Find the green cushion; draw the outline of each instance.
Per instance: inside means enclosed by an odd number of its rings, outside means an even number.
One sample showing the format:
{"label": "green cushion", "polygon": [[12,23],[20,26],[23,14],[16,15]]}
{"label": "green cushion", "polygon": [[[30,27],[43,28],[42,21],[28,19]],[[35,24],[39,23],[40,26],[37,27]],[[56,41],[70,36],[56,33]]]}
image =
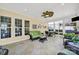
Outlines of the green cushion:
{"label": "green cushion", "polygon": [[71,37],[75,36],[75,33],[67,33],[65,34],[64,35],[64,36],[68,36]]}
{"label": "green cushion", "polygon": [[79,43],[79,37],[78,36],[74,36],[72,39],[72,41],[77,43],[78,41]]}
{"label": "green cushion", "polygon": [[32,35],[32,38],[36,38],[41,36],[41,32],[39,31],[30,31],[30,35]]}
{"label": "green cushion", "polygon": [[66,37],[73,37],[77,35],[74,33],[67,33],[63,35]]}
{"label": "green cushion", "polygon": [[66,37],[70,37],[73,38],[69,41],[75,42],[79,42],[79,39],[78,35],[77,35],[74,33],[67,33],[63,35]]}

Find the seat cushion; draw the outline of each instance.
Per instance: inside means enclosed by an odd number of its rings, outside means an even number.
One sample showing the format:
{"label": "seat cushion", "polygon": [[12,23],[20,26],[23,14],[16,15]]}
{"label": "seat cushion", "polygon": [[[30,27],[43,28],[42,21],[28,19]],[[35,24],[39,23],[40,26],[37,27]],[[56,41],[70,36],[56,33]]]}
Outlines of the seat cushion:
{"label": "seat cushion", "polygon": [[32,38],[40,37],[41,36],[41,32],[39,31],[31,31],[30,34],[31,36],[32,34]]}
{"label": "seat cushion", "polygon": [[75,53],[67,49],[65,49],[62,51],[58,53],[62,53],[66,55],[77,55]]}

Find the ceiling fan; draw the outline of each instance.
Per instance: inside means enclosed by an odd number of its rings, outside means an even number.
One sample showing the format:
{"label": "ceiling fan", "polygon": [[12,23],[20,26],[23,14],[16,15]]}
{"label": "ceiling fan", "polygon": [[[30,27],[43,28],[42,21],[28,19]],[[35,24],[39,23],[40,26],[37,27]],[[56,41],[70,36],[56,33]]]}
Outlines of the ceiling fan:
{"label": "ceiling fan", "polygon": [[54,14],[54,12],[50,11],[47,11],[43,12],[41,16],[45,18],[52,17]]}

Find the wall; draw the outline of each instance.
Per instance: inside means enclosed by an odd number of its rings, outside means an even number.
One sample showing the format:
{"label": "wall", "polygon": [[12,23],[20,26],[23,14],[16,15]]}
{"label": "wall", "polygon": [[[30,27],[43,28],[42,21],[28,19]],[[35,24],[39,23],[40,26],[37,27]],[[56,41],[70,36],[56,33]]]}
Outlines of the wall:
{"label": "wall", "polygon": [[[44,22],[41,20],[34,20],[30,21],[31,26],[30,24],[30,30],[32,31],[36,31],[37,30],[43,33],[48,30],[48,23]],[[37,24],[37,29],[33,29],[32,26],[33,24]],[[38,28],[38,27],[40,24],[41,28]],[[46,28],[43,27],[46,26]]]}
{"label": "wall", "polygon": [[11,17],[12,22],[11,25],[12,25],[11,30],[12,34],[11,32],[12,37],[10,38],[0,39],[0,45],[12,44],[10,43],[12,43],[21,41],[26,40],[30,38],[28,35],[24,35],[24,21],[22,21],[22,26],[23,24],[22,30],[23,28],[22,35],[22,36],[15,37],[15,28],[14,23],[15,25],[15,20],[13,19],[18,18],[24,20],[29,20],[30,22],[30,31],[34,30],[38,30],[42,32],[43,31],[47,30],[47,28],[43,29],[45,28],[36,29],[32,29],[32,24],[38,24],[36,25],[40,24],[45,25],[47,26],[48,25],[39,20],[35,19],[29,18],[23,15],[21,15],[18,13],[16,13],[2,9],[0,9],[0,16],[6,16]]}

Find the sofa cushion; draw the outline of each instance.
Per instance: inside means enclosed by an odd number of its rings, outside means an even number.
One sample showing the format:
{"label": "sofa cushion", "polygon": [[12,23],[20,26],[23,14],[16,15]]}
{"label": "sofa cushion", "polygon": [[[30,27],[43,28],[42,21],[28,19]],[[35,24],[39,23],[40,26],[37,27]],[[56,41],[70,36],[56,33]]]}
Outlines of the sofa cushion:
{"label": "sofa cushion", "polygon": [[32,38],[40,37],[41,36],[41,32],[39,31],[30,31],[30,35],[32,35]]}

